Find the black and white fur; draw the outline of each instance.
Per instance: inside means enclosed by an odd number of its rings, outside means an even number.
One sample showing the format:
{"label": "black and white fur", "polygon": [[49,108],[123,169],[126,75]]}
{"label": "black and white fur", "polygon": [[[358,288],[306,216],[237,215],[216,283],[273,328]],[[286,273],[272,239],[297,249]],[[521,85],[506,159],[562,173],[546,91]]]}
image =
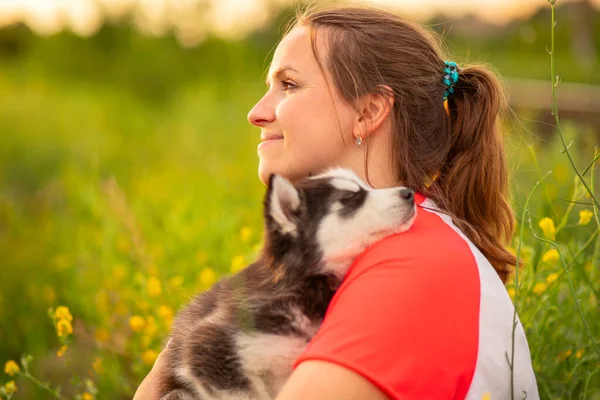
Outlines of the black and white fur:
{"label": "black and white fur", "polygon": [[326,173],[303,180],[295,186],[281,176],[271,175],[264,203],[265,231],[264,246],[258,260],[237,274],[225,278],[197,297],[179,313],[173,325],[171,341],[165,353],[166,365],[162,378],[161,400],[210,400],[265,400],[274,398],[291,373],[293,363],[319,328],[331,298],[355,258],[370,245],[386,236],[409,229],[416,212],[412,190],[401,187],[376,190],[365,184],[351,170],[333,169]]}

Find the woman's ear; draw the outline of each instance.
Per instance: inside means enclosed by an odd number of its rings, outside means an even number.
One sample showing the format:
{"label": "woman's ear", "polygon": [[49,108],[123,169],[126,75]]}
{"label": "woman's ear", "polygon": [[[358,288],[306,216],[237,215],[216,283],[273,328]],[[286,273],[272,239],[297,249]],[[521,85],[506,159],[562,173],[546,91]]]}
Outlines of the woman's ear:
{"label": "woman's ear", "polygon": [[371,92],[366,94],[361,97],[358,104],[359,106],[358,123],[361,127],[360,133],[363,138],[367,138],[368,137],[379,128],[388,117],[394,105],[394,98],[392,89],[386,85],[378,85],[378,92]]}

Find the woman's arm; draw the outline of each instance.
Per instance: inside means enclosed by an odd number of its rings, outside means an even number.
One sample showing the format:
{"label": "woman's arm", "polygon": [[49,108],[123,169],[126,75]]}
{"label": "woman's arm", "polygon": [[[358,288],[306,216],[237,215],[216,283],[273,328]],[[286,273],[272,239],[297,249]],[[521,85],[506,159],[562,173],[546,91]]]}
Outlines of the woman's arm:
{"label": "woman's arm", "polygon": [[[278,396],[276,400],[303,400],[308,398],[313,399],[342,400],[388,400],[388,397],[367,380],[361,376],[349,370],[329,362],[312,360],[301,363],[295,370]],[[160,371],[164,357],[164,350],[159,356],[151,371],[142,382],[135,393],[133,400],[160,400],[158,391],[159,385]]]}
{"label": "woman's arm", "polygon": [[276,400],[293,400],[316,399],[339,400],[388,400],[388,397],[369,381],[360,375],[350,370],[330,362],[313,360],[309,360],[300,363],[286,383]]}

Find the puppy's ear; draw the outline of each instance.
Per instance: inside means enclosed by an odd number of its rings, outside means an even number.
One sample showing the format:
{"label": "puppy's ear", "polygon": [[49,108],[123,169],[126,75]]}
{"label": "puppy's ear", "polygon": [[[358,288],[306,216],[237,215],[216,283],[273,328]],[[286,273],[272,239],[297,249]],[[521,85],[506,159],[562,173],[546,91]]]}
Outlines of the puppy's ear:
{"label": "puppy's ear", "polygon": [[265,200],[265,217],[274,223],[278,230],[283,234],[297,235],[297,225],[293,215],[297,211],[300,206],[300,197],[296,188],[286,179],[279,175],[272,174],[269,179],[269,183],[267,193]]}

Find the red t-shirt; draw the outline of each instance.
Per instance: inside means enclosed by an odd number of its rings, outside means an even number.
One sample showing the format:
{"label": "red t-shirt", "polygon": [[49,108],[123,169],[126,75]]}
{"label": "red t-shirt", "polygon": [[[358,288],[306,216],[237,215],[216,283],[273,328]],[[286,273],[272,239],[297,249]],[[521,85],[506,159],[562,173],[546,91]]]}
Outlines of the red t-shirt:
{"label": "red t-shirt", "polygon": [[[322,360],[334,363],[360,374],[393,399],[480,399],[488,393],[493,400],[510,398],[510,370],[504,354],[511,355],[513,305],[504,286],[491,265],[482,254],[458,229],[446,215],[422,207],[436,208],[432,202],[417,195],[418,208],[416,220],[408,231],[385,238],[364,251],[354,262],[329,307],[321,327],[295,365],[307,360]],[[514,370],[515,398],[521,398],[522,391],[526,391],[528,400],[539,398],[528,346],[522,326],[518,323],[515,334],[515,365]]]}

